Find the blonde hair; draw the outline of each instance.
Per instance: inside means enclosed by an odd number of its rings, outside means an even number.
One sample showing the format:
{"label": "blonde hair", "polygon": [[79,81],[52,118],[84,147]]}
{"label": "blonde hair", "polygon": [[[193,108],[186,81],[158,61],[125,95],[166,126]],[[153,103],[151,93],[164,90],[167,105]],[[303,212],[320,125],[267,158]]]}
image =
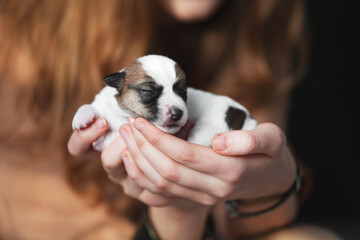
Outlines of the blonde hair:
{"label": "blonde hair", "polygon": [[[0,2],[0,92],[13,88],[18,109],[12,120],[0,127],[0,142],[22,142],[26,145],[36,141],[46,143],[49,149],[61,147],[67,153],[65,146],[71,132],[71,120],[75,111],[80,105],[91,101],[102,86],[101,80],[103,76],[119,70],[138,57],[152,51],[149,44],[152,31],[156,32],[152,27],[156,12],[151,1],[141,0],[57,0],[52,1],[42,0],[5,0]],[[202,33],[196,57],[185,64],[197,66],[187,70],[191,85],[230,96],[242,102],[250,108],[254,108],[275,97],[284,95],[303,71],[304,62],[303,19],[303,4],[301,0],[254,0],[250,1],[225,1],[222,11],[207,24],[208,29]],[[70,183],[81,192],[90,192],[94,199],[106,199],[121,212],[125,211],[128,200],[117,200],[121,194],[115,186],[108,181],[99,162],[76,160],[67,154],[66,161]],[[32,122],[35,127],[33,131],[24,133],[16,130],[24,118]]]}

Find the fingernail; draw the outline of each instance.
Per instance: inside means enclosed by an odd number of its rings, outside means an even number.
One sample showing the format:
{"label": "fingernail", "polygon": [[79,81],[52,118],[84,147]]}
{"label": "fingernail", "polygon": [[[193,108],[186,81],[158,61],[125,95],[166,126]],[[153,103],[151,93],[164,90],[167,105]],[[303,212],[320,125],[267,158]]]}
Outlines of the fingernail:
{"label": "fingernail", "polygon": [[95,127],[99,129],[101,129],[105,127],[106,125],[107,124],[105,119],[97,119],[94,124]]}
{"label": "fingernail", "polygon": [[120,134],[125,141],[128,141],[129,137],[129,135],[127,131],[128,130],[126,130],[122,128],[120,130]]}
{"label": "fingernail", "polygon": [[138,131],[143,132],[145,131],[145,125],[144,124],[140,122],[136,122],[134,126]]}
{"label": "fingernail", "polygon": [[128,122],[129,122],[132,127],[133,125],[133,123],[135,119],[131,117],[128,118]]}
{"label": "fingernail", "polygon": [[214,144],[215,149],[221,151],[225,150],[228,146],[230,142],[230,138],[229,138],[225,135],[217,135],[215,139]]}

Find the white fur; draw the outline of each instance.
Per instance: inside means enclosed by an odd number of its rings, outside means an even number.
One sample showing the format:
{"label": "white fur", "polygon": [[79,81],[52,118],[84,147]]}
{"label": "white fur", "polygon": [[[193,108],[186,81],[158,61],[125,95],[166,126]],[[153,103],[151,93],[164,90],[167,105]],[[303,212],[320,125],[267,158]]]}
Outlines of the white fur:
{"label": "white fur", "polygon": [[242,129],[245,130],[250,130],[256,127],[257,123],[255,119],[251,118],[249,112],[245,107],[228,97],[214,94],[192,88],[188,88],[188,105],[189,119],[195,122],[195,124],[189,135],[188,141],[210,147],[213,136],[219,133],[222,133],[230,130],[226,122],[225,123],[226,112],[230,106],[243,110],[247,116]]}
{"label": "white fur", "polygon": [[[188,99],[186,104],[183,99],[174,93],[172,87],[176,81],[175,62],[168,58],[156,55],[150,55],[138,59],[146,73],[154,79],[157,83],[161,84],[164,88],[158,102],[161,116],[165,114],[171,106],[175,106],[184,111],[183,116],[179,122],[179,128],[173,129],[167,129],[161,126],[165,117],[160,117],[154,124],[162,130],[172,134],[179,130],[186,122],[188,118],[194,121],[195,125],[190,134],[188,141],[194,143],[209,146],[214,135],[231,130],[225,121],[226,112],[230,106],[243,110],[247,116],[242,129],[247,130],[255,128],[257,123],[250,115],[247,109],[240,104],[229,98],[224,96],[215,95],[204,91],[188,88]],[[74,117],[72,127],[76,130],[87,126],[94,121],[95,118],[102,117],[108,120],[110,129],[103,136],[93,143],[94,149],[101,151],[113,141],[119,134],[119,130],[120,126],[128,122],[130,116],[127,112],[120,108],[118,103],[114,96],[117,94],[117,89],[108,86],[103,88],[95,98],[91,105],[87,104],[80,107]]]}
{"label": "white fur", "polygon": [[136,60],[141,63],[143,68],[148,75],[154,79],[158,83],[164,87],[162,94],[159,100],[159,108],[162,112],[161,114],[163,117],[158,119],[154,124],[159,128],[164,131],[172,134],[176,133],[181,128],[166,129],[161,126],[163,122],[165,113],[166,114],[169,108],[173,106],[183,110],[183,116],[179,124],[182,127],[186,122],[188,118],[188,113],[186,105],[182,98],[174,93],[172,88],[177,79],[176,80],[176,75],[175,68],[176,62],[166,57],[158,55],[147,55]]}
{"label": "white fur", "polygon": [[128,119],[130,115],[119,107],[118,103],[114,96],[117,94],[117,90],[114,88],[106,86],[96,95],[94,101],[90,104],[92,105],[86,104],[80,107],[76,113],[73,120],[72,126],[74,130],[77,130],[87,126],[89,124],[94,121],[95,118],[102,117],[106,119],[109,125],[109,131],[106,132],[102,138],[97,140],[93,145],[94,149],[98,151],[101,151],[113,141],[119,135],[118,131],[122,124],[128,123]]}

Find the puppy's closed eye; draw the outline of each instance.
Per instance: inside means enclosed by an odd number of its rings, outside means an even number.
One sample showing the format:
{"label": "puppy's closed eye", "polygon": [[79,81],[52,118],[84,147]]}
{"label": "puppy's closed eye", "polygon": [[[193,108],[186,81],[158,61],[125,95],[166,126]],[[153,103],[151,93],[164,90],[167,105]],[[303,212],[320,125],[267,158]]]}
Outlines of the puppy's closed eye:
{"label": "puppy's closed eye", "polygon": [[173,86],[173,91],[179,96],[186,102],[187,100],[187,87],[186,83],[184,79],[177,81]]}
{"label": "puppy's closed eye", "polygon": [[144,104],[149,104],[155,101],[160,95],[163,89],[163,87],[158,85],[154,82],[146,82],[138,85],[129,86],[129,87],[137,92],[141,100]]}
{"label": "puppy's closed eye", "polygon": [[145,82],[140,84],[136,87],[136,88],[141,91],[147,91],[156,92],[161,86],[158,85],[154,82]]}

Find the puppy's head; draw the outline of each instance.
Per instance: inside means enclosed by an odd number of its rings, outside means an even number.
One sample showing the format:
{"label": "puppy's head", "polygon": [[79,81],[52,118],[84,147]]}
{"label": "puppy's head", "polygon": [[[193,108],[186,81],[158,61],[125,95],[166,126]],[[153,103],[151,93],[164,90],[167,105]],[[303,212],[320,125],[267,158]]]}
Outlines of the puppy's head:
{"label": "puppy's head", "polygon": [[107,85],[117,89],[118,94],[115,96],[120,106],[128,112],[134,117],[143,117],[155,124],[159,128],[164,131],[173,134],[180,130],[181,127],[184,126],[188,118],[188,113],[186,104],[187,96],[187,89],[185,75],[183,71],[177,63],[167,57],[156,55],[147,55],[136,60],[131,63],[125,68],[119,72],[110,75],[104,78],[103,82]]}

